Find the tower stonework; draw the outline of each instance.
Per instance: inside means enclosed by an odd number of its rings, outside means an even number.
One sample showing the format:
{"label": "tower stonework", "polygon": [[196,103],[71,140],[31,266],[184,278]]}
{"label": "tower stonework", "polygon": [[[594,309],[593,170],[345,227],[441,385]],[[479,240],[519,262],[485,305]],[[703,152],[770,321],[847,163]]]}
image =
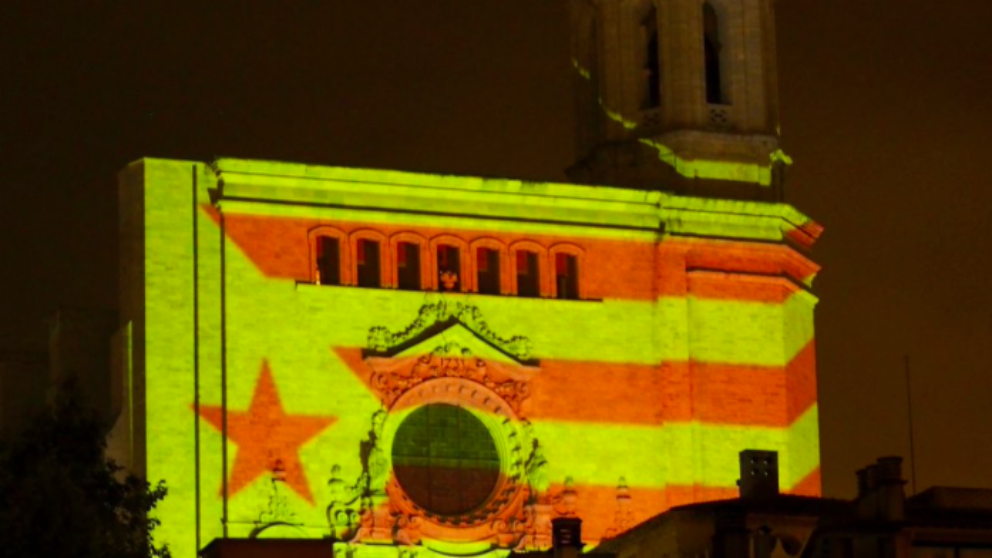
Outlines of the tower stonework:
{"label": "tower stonework", "polygon": [[[770,6],[762,0],[719,3],[716,20],[698,1],[603,2],[575,4],[576,45],[593,45],[574,61],[580,79],[590,84],[580,140],[591,154],[572,171],[598,184],[554,183],[232,159],[209,162],[141,159],[120,172],[122,318],[114,355],[124,408],[114,430],[115,448],[137,472],[169,482],[169,497],[159,505],[160,535],[178,557],[192,557],[215,538],[328,538],[349,558],[492,556],[551,547],[553,519],[582,520],[583,543],[596,544],[674,506],[736,496],[741,450],[775,451],[782,492],[819,495],[820,473],[812,282],[820,268],[806,255],[822,231],[817,223],[775,197],[784,160],[775,138]],[[697,39],[708,18],[710,28],[741,27],[719,36],[734,64],[717,66]],[[635,23],[658,52],[657,60],[624,44]],[[716,131],[706,97],[730,101]],[[658,76],[658,88],[644,81],[635,99],[637,76]]]}
{"label": "tower stonework", "polygon": [[570,0],[573,62],[578,110],[578,162],[568,170],[570,178],[579,183],[606,184],[716,198],[781,201],[785,166],[791,163],[779,147],[777,77],[773,0]]}

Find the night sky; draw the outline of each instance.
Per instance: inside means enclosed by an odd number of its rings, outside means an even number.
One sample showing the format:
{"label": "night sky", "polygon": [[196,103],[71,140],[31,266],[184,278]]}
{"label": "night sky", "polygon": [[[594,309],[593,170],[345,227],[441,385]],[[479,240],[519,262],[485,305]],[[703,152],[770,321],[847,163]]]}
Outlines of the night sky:
{"label": "night sky", "polygon": [[[497,0],[206,2],[152,1],[7,2],[0,7],[0,221],[4,230],[0,246],[0,349],[43,349],[47,317],[62,305],[115,306],[117,289],[116,172],[141,156],[208,160],[220,156],[565,181],[563,170],[573,159],[573,111],[565,9],[563,0]],[[903,355],[912,357],[918,484],[992,487],[992,367],[983,354],[992,347],[992,246],[987,227],[992,200],[992,1],[782,0],[777,7],[784,149],[797,161],[789,173],[788,200],[827,227],[813,257],[825,267],[816,283],[822,457],[825,495],[853,496],[855,470],[883,454],[909,454]]]}

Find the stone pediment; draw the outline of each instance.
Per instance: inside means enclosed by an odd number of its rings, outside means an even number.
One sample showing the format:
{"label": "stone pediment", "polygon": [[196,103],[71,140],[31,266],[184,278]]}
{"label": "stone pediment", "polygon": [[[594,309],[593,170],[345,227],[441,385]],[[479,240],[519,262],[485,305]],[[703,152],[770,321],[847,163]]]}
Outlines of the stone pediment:
{"label": "stone pediment", "polygon": [[365,352],[366,357],[396,357],[428,354],[434,352],[440,347],[453,343],[468,350],[478,358],[522,366],[534,366],[538,362],[531,357],[531,341],[523,336],[504,337],[493,331],[483,317],[480,309],[474,305],[443,299],[423,305],[414,321],[404,328],[395,331],[385,326],[371,327],[368,339],[368,347]]}
{"label": "stone pediment", "polygon": [[495,363],[500,363],[512,366],[525,366],[529,363],[523,362],[481,338],[474,332],[461,323],[456,321],[438,332],[413,344],[409,344],[391,356],[398,359],[428,355],[435,355],[453,358],[476,358]]}
{"label": "stone pediment", "polygon": [[484,387],[508,403],[516,412],[529,394],[529,382],[539,370],[537,361],[528,358],[530,349],[530,341],[521,336],[504,338],[494,333],[484,321],[478,308],[461,302],[449,303],[443,300],[423,306],[416,321],[405,329],[395,332],[383,327],[371,329],[369,347],[365,352],[365,361],[371,371],[370,386],[379,394],[386,406],[390,407],[407,392],[427,382],[438,380],[470,382]]}

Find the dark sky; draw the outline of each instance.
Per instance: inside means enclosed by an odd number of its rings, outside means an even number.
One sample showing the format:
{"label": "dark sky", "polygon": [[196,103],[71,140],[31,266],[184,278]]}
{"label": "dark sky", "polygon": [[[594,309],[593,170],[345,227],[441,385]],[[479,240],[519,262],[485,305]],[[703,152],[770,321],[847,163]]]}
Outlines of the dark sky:
{"label": "dark sky", "polygon": [[[571,83],[563,0],[433,0],[218,2],[151,1],[6,2],[0,8],[0,219],[1,227],[0,349],[41,348],[45,338],[44,320],[60,305],[115,305],[117,278],[115,173],[142,155],[203,160],[224,156],[558,180],[574,157]],[[908,454],[903,355],[911,354],[916,426],[918,484],[992,486],[992,368],[983,354],[992,344],[992,246],[987,223],[992,205],[992,2],[973,0],[780,0],[778,13],[784,146],[797,162],[790,172],[789,201],[828,227],[813,256],[825,267],[816,285],[823,474],[826,495],[851,496],[855,469],[883,454]]]}

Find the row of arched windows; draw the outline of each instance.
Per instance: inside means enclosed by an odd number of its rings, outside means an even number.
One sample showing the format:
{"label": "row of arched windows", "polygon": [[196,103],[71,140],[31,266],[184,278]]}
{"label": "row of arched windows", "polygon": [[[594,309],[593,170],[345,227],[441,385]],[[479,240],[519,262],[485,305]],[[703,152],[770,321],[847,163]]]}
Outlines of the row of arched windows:
{"label": "row of arched windows", "polygon": [[319,285],[338,285],[409,290],[428,290],[567,299],[582,299],[580,273],[583,250],[574,244],[561,243],[546,247],[534,241],[524,240],[506,244],[494,238],[479,238],[469,242],[452,235],[441,235],[428,239],[414,232],[403,232],[388,236],[369,228],[349,233],[328,226],[321,226],[310,232],[312,282]]}

